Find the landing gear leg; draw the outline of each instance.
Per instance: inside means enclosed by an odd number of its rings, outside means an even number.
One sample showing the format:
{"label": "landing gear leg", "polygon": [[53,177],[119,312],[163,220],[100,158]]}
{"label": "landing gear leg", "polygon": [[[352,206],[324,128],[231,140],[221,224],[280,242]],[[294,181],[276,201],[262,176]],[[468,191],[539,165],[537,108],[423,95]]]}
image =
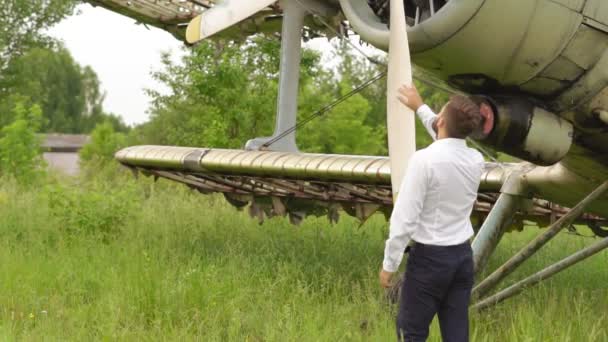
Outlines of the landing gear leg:
{"label": "landing gear leg", "polygon": [[306,10],[299,5],[297,1],[284,1],[282,4],[284,12],[283,19],[281,41],[281,57],[280,68],[278,101],[275,130],[271,137],[254,138],[246,143],[246,149],[251,150],[267,149],[277,151],[298,152],[295,131],[290,133],[284,137],[268,146],[263,145],[278,135],[295,126],[298,100],[298,91],[300,72],[301,53],[302,49],[301,42],[302,31],[306,14]]}

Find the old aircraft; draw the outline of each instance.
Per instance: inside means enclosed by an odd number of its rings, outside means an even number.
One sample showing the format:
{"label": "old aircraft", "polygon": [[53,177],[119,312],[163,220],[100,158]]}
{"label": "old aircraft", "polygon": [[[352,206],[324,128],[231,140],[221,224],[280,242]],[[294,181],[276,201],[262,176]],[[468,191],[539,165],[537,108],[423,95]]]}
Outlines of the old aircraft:
{"label": "old aircraft", "polygon": [[[413,136],[412,128],[405,128],[388,113],[389,146],[391,156],[320,155],[298,152],[295,138],[300,56],[302,37],[332,37],[354,32],[364,41],[392,55],[406,51],[397,58],[411,58],[419,79],[455,92],[484,95],[493,108],[477,143],[519,158],[521,163],[487,162],[474,215],[480,223],[473,244],[476,271],[482,269],[506,230],[526,219],[550,226],[502,266],[479,281],[474,291],[477,298],[484,298],[494,286],[563,229],[575,223],[587,224],[602,240],[499,292],[477,302],[476,308],[483,309],[516,293],[607,247],[608,231],[604,230],[608,213],[608,89],[608,2],[604,0],[408,0],[401,1],[377,0],[223,0],[87,0],[92,3],[170,32],[179,39],[192,43],[205,39],[229,39],[260,33],[280,36],[282,44],[278,101],[275,133],[270,137],[252,137],[243,150],[157,146],[133,146],[118,152],[115,157],[123,164],[142,173],[183,183],[204,193],[221,192],[236,207],[246,207],[254,217],[284,215],[296,223],[308,214],[326,214],[335,221],[340,209],[363,220],[376,212],[390,213],[395,188],[406,160],[395,150]],[[398,73],[389,67],[389,75]]]}

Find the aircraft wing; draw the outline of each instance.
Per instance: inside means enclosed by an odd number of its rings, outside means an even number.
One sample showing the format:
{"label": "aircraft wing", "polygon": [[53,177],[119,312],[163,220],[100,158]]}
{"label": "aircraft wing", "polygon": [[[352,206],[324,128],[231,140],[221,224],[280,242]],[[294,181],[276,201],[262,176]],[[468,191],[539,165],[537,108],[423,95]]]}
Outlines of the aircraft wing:
{"label": "aircraft wing", "polygon": [[[267,151],[256,151],[204,148],[160,146],[135,146],[123,149],[116,154],[116,159],[124,165],[145,175],[164,178],[184,184],[203,193],[223,193],[230,203],[240,208],[248,207],[249,213],[261,221],[266,217],[279,216],[289,216],[292,223],[298,223],[307,215],[327,215],[331,222],[337,221],[339,212],[343,211],[363,221],[376,212],[382,212],[388,217],[392,209],[392,198],[389,157],[380,156],[366,156],[319,154]],[[528,163],[514,164],[487,163],[481,181],[479,197],[475,207],[474,222],[482,222],[496,200],[498,193],[509,174],[516,169],[535,167]],[[540,199],[531,199],[529,208],[520,214],[519,223],[523,224],[523,219],[540,222],[556,219],[565,213],[566,209]],[[597,218],[589,213],[580,219],[587,220]]]}
{"label": "aircraft wing", "polygon": [[[168,31],[180,40],[185,41],[186,28],[189,22],[197,16],[210,9],[219,1],[215,0],[188,0],[170,1],[148,0],[84,0],[95,6],[99,6],[134,19],[139,23],[153,26]],[[273,7],[267,7],[253,16],[238,24],[236,28],[227,30],[224,34],[228,35],[236,33],[248,35],[271,28],[275,31],[280,28],[280,20],[274,20],[268,17],[277,13]]]}

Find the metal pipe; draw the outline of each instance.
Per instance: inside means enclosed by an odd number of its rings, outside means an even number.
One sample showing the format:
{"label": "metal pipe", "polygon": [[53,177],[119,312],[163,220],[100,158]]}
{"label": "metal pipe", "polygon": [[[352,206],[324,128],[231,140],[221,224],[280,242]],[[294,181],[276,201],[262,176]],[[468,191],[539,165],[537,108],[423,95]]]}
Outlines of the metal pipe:
{"label": "metal pipe", "polygon": [[482,310],[498,303],[519,293],[524,289],[535,285],[546,279],[579,262],[603,250],[608,247],[608,238],[604,238],[598,242],[564,259],[509,287],[490,297],[479,302],[472,307],[473,310]]}
{"label": "metal pipe", "polygon": [[565,215],[552,224],[548,229],[533,240],[519,252],[512,257],[502,266],[496,270],[473,289],[473,296],[480,297],[485,294],[504,278],[516,269],[520,265],[560,232],[565,227],[572,223],[575,219],[581,215],[586,207],[608,190],[608,180],[598,187],[585,198],[581,201]]}
{"label": "metal pipe", "polygon": [[520,201],[520,196],[504,193],[502,193],[499,197],[479,231],[472,244],[474,265],[474,272],[477,274],[483,269],[504,233],[505,229],[512,221],[514,215],[518,209]]}

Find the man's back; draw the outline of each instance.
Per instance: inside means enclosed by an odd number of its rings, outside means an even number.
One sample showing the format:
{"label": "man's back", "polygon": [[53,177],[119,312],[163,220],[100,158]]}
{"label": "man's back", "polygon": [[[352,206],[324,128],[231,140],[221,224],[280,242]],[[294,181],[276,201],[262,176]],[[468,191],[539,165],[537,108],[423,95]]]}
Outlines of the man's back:
{"label": "man's back", "polygon": [[459,244],[469,239],[473,234],[470,217],[477,194],[484,163],[482,155],[476,150],[467,147],[465,140],[448,138],[436,141],[427,148],[417,152],[418,156],[411,161],[424,163],[427,170],[427,188],[417,228],[412,236],[413,240],[421,243],[437,245],[452,245]]}
{"label": "man's back", "polygon": [[476,197],[483,169],[483,158],[479,152],[468,148],[465,139],[482,123],[479,108],[471,99],[461,96],[453,96],[437,116],[425,105],[415,88],[400,88],[400,101],[414,110],[435,142],[427,148],[416,152],[409,161],[391,217],[389,237],[386,242],[384,260],[380,275],[381,285],[389,287],[392,275],[398,270],[405,248],[412,240],[416,242],[411,249],[401,290],[401,296],[397,321],[397,335],[400,340],[413,341],[426,341],[429,333],[429,326],[434,316],[438,315],[442,338],[446,341],[464,342],[469,340],[468,305],[474,280],[472,251],[469,240],[473,234],[470,217]]}

